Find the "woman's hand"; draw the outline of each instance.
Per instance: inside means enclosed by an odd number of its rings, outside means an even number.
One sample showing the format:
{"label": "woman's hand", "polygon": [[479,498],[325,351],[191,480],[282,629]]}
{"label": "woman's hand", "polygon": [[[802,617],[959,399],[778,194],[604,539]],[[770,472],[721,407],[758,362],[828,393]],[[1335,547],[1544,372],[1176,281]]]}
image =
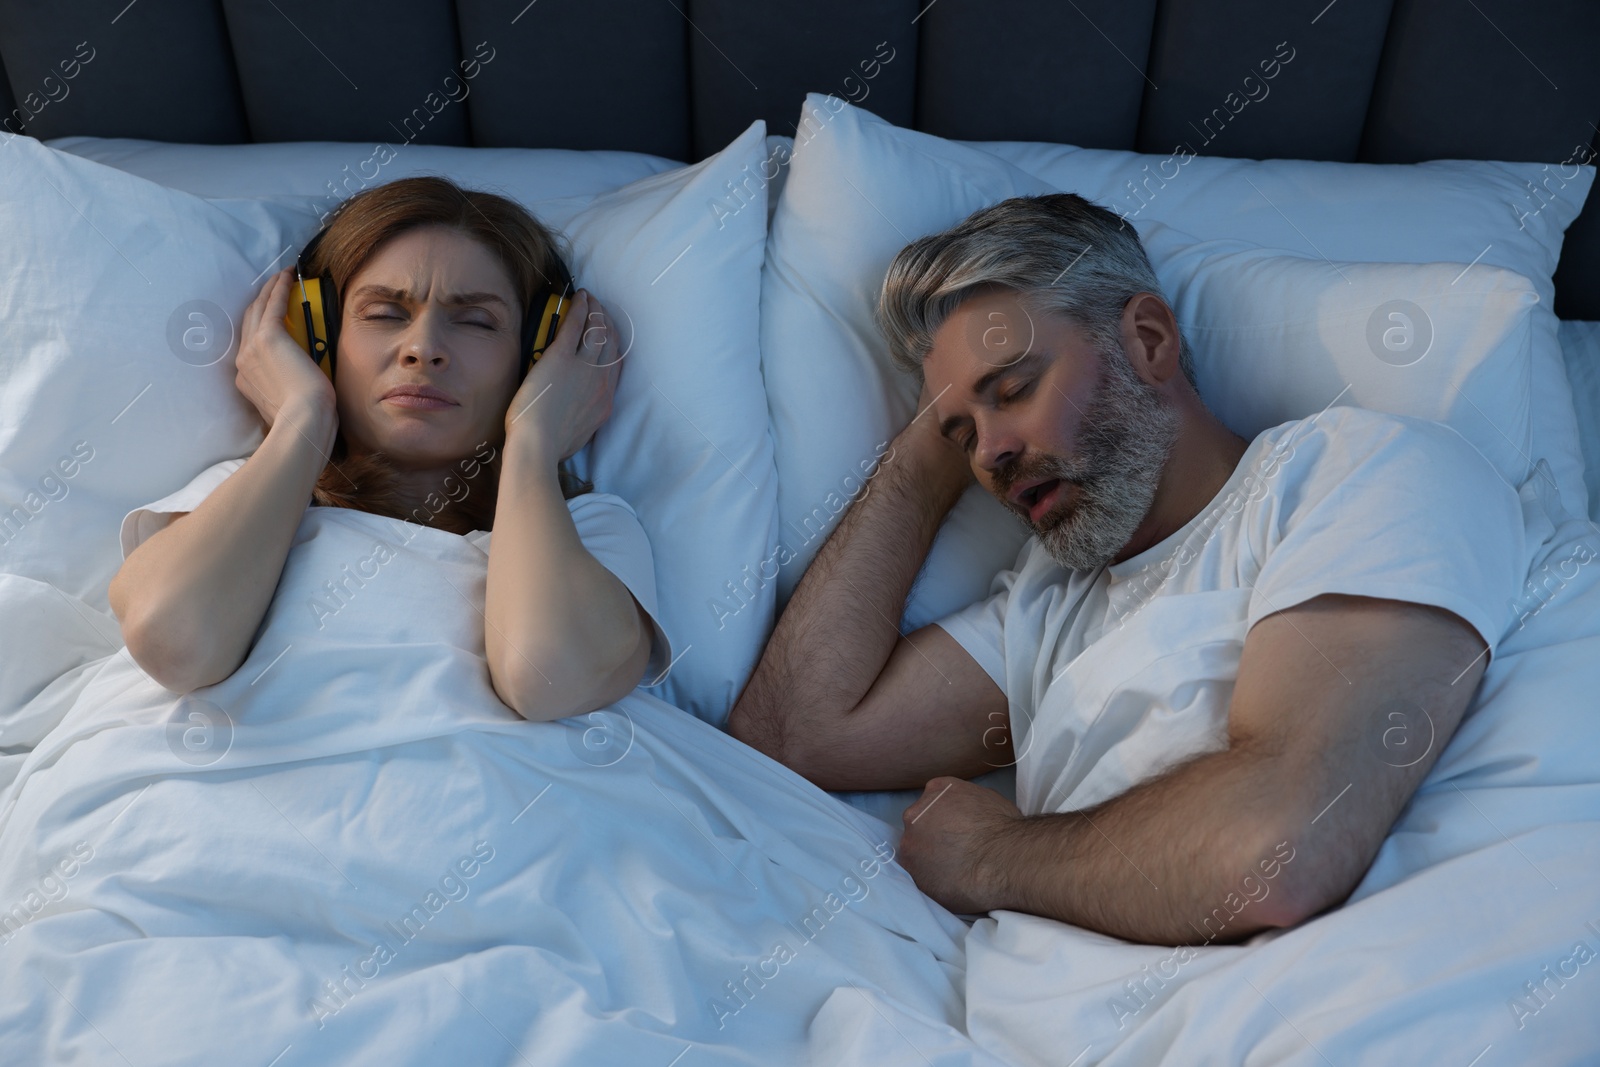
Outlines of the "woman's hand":
{"label": "woman's hand", "polygon": [[580,450],[609,416],[621,367],[621,337],[603,306],[584,289],[578,289],[552,343],[532,367],[511,402],[506,415],[506,440],[509,448],[514,440],[523,440],[557,463]]}
{"label": "woman's hand", "polygon": [[276,273],[246,308],[236,366],[236,384],[242,394],[254,405],[269,429],[281,418],[286,416],[301,426],[314,424],[312,415],[328,415],[317,424],[324,426],[327,440],[316,442],[325,454],[331,450],[337,427],[337,403],[333,384],[303,348],[292,338],[284,324],[291,291],[297,287],[292,266]]}

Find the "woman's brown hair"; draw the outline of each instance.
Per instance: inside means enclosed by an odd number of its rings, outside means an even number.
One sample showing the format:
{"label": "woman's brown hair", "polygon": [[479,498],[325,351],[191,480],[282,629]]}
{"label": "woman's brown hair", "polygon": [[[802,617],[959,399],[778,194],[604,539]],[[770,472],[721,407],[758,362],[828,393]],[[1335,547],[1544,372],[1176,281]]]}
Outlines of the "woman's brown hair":
{"label": "woman's brown hair", "polygon": [[[453,228],[485,246],[504,267],[520,300],[519,314],[559,276],[560,253],[555,235],[517,203],[494,193],[464,189],[445,177],[422,176],[399,179],[355,194],[336,208],[307,266],[311,272],[331,275],[342,315],[346,286],[387,241],[405,232],[428,224]],[[330,460],[321,473],[312,493],[314,505],[351,508],[408,520],[460,534],[492,529],[502,458],[502,440],[483,442],[475,455],[460,462],[461,477],[447,476],[426,506],[407,509],[399,489],[396,469],[382,452],[350,457],[342,430],[337,434]],[[557,469],[564,498],[593,491],[592,484],[577,478],[563,464]]]}

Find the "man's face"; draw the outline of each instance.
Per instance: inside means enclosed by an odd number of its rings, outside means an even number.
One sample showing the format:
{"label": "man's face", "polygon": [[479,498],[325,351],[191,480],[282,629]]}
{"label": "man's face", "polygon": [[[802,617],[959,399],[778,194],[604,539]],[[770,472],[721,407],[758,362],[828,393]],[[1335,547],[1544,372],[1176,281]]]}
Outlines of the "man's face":
{"label": "man's face", "polygon": [[1059,564],[1067,569],[1092,569],[1116,559],[1148,513],[1178,429],[1179,415],[1156,388],[1141,380],[1122,349],[1101,355],[1081,328],[1060,313],[1029,312],[1013,290],[998,290],[971,297],[958,306],[936,333],[923,366],[934,417],[946,437],[965,449],[978,481],[1020,519]]}

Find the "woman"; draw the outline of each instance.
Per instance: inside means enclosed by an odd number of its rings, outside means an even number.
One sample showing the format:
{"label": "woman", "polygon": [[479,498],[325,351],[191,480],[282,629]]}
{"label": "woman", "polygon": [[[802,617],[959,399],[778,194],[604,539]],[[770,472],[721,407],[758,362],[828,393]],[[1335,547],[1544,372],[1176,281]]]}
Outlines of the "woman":
{"label": "woman", "polygon": [[[60,721],[0,792],[0,907],[39,897],[0,952],[0,1063],[51,1063],[104,1032],[131,1058],[232,1063],[241,1048],[264,1063],[670,1063],[690,1045],[723,1063],[799,1062],[808,1058],[812,1016],[838,991],[885,990],[952,1025],[959,1024],[962,923],[922,898],[871,822],[717,728],[635,686],[655,600],[649,544],[626,502],[599,491],[564,497],[557,471],[606,418],[619,372],[604,310],[584,294],[523,382],[514,323],[555,256],[545,234],[504,201],[418,181],[378,187],[345,205],[317,247],[341,300],[334,385],[285,332],[289,273],[267,284],[242,320],[237,385],[269,427],[249,459],[230,458],[123,522],[125,563],[110,592],[131,650],[75,672]],[[395,385],[430,386],[447,395],[445,406],[410,406],[385,396]],[[71,895],[44,902],[39,872],[53,870]]]}
{"label": "woman", "polygon": [[[125,561],[108,590],[131,656],[158,683],[182,694],[227,679],[249,655],[310,504],[396,516],[460,536],[493,528],[483,613],[485,657],[494,689],[506,705],[535,722],[578,714],[614,703],[638,684],[648,662],[661,663],[671,651],[654,618],[654,584],[642,531],[627,504],[568,478],[559,465],[583,446],[609,414],[620,367],[613,325],[601,304],[581,288],[546,352],[523,379],[520,367],[522,311],[554,274],[558,253],[551,233],[512,200],[420,176],[366,190],[340,205],[307,267],[331,274],[340,298],[335,381],[331,382],[283,326],[296,278],[291,266],[269,280],[244,313],[236,383],[268,426],[263,444],[219,485],[213,475],[130,517],[145,536],[124,534]],[[580,501],[592,539],[646,556],[609,569],[587,548],[573,515]],[[163,512],[174,516],[163,526],[147,518]]]}

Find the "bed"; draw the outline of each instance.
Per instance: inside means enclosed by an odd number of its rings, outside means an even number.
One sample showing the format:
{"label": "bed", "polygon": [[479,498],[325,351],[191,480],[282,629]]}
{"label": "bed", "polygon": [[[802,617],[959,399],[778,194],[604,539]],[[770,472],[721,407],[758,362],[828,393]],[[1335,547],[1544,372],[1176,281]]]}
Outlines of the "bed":
{"label": "bed", "polygon": [[[1600,9],[1576,3],[1254,2],[740,5],[406,3],[384,7],[225,2],[56,8],[0,2],[0,1062],[773,1064],[1595,1063],[1600,1054],[1600,718],[1600,209],[1588,204],[1600,139]],[[870,315],[876,284],[897,248],[1002,198],[1060,190],[1097,198],[1136,225],[1192,342],[1203,397],[1241,435],[1342,402],[1441,420],[1472,442],[1519,493],[1529,574],[1471,710],[1346,904],[1299,927],[1194,949],[1139,945],[1018,913],[955,917],[922,894],[894,859],[907,792],[830,794],[730,737],[722,726],[795,584],[914,406],[915,392],[888,364]],[[343,509],[311,508],[247,663],[219,685],[174,695],[133,665],[105,597],[133,524],[224,476],[263,439],[230,371],[240,310],[343,197],[375,183],[429,172],[509,195],[564,233],[576,275],[612,308],[628,344],[614,415],[575,460],[578,472],[631,506],[649,537],[674,663],[610,709],[531,725],[497,702],[482,667],[483,552],[461,537]],[[1022,534],[976,490],[949,516],[898,623],[905,632],[977,600],[1016,556]],[[394,559],[329,621],[305,605],[381,541]],[[1371,328],[1401,304],[1428,344]],[[1011,768],[980,779],[1005,792]]]}

